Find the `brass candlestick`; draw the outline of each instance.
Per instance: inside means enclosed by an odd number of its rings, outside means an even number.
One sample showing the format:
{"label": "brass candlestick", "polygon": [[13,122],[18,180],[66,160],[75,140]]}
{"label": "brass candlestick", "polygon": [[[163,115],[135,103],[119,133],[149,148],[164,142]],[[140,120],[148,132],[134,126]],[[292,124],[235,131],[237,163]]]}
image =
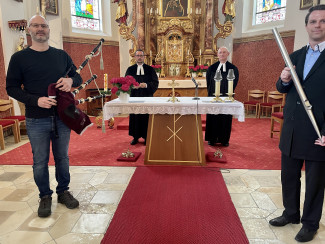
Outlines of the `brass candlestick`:
{"label": "brass candlestick", "polygon": [[223,102],[223,101],[220,97],[220,85],[222,78],[222,76],[220,70],[218,70],[215,74],[214,78],[215,84],[215,94],[214,92],[215,98],[210,102]]}
{"label": "brass candlestick", "polygon": [[185,76],[186,77],[191,77],[191,74],[189,70],[189,66],[190,56],[189,51],[188,49],[187,58],[187,70]]}
{"label": "brass candlestick", "polygon": [[226,93],[228,96],[229,97],[225,99],[225,101],[232,102],[236,101],[235,100],[233,97],[235,93],[233,93],[233,81],[235,78],[234,71],[233,69],[229,69],[227,76],[228,84],[228,93]]}
{"label": "brass candlestick", "polygon": [[161,70],[160,77],[162,78],[166,77],[164,70],[164,61],[162,56],[161,61]]}
{"label": "brass candlestick", "polygon": [[167,103],[168,102],[170,102],[170,101],[174,103],[176,102],[180,102],[179,99],[178,100],[175,96],[175,92],[174,90],[175,86],[177,86],[180,84],[176,83],[175,84],[175,80],[172,80],[172,83],[168,83],[169,86],[172,86],[172,97],[168,99]]}

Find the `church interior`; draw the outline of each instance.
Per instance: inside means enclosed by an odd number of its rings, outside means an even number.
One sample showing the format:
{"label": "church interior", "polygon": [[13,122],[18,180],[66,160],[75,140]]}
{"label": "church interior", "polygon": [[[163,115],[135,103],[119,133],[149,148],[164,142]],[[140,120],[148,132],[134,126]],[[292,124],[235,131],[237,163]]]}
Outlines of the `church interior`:
{"label": "church interior", "polygon": [[[227,60],[237,66],[240,76],[235,93],[235,100],[243,103],[249,99],[247,95],[251,90],[276,91],[275,85],[285,64],[271,29],[277,27],[289,54],[309,43],[304,21],[309,7],[319,4],[325,4],[325,0],[315,0],[311,1],[261,0],[242,1],[238,0],[37,0],[0,0],[0,84],[0,102],[11,99],[6,92],[6,75],[10,59],[13,54],[30,46],[32,41],[27,29],[29,19],[36,14],[44,15],[49,24],[50,32],[49,45],[68,52],[77,68],[103,37],[104,41],[97,56],[93,57],[80,73],[85,82],[95,73],[98,78],[78,93],[78,99],[98,95],[101,91],[113,88],[110,79],[124,76],[128,67],[136,63],[135,55],[137,50],[143,50],[145,63],[152,66],[156,71],[160,82],[153,98],[176,97],[193,97],[195,93],[195,86],[190,78],[194,77],[198,83],[198,97],[207,97],[206,70],[218,60],[217,54],[219,47],[225,47],[231,52]],[[110,225],[137,168],[157,168],[150,165],[138,166],[123,164],[123,167],[108,164],[99,166],[91,163],[87,166],[70,165],[71,184],[70,189],[81,204],[77,209],[69,210],[57,203],[56,194],[53,194],[52,216],[45,218],[37,217],[38,200],[38,190],[33,178],[32,162],[9,163],[1,159],[7,154],[30,143],[23,122],[20,126],[19,139],[15,137],[14,126],[4,130],[3,136],[5,148],[0,148],[0,243],[48,243],[122,243],[102,241]],[[173,238],[163,242],[133,242],[130,236],[129,243],[296,243],[294,237],[302,225],[289,225],[279,229],[270,225],[267,221],[282,214],[283,209],[281,189],[281,169],[230,168],[226,165],[214,168],[219,169],[245,234],[243,240],[230,242],[215,241],[209,242],[191,240],[191,236],[184,242],[173,242]],[[114,140],[109,133],[108,125],[114,126],[128,115],[122,115],[114,120],[104,120],[101,100],[79,104],[78,107],[92,119],[99,134],[106,137],[112,147],[136,150],[129,142],[122,145],[114,145]],[[270,137],[271,116],[267,113],[258,115],[254,108],[250,113],[245,113],[245,120],[250,119],[266,121],[265,132],[275,151],[278,151],[279,135]],[[325,243],[325,214],[323,213],[317,236],[311,243]],[[16,115],[24,116],[25,112],[23,104],[13,99],[13,109]],[[50,165],[50,181],[52,188],[56,186],[55,167]],[[303,171],[302,180],[301,209],[304,201],[304,184],[305,176]],[[237,150],[230,139],[230,145],[226,151],[229,155]],[[4,111],[0,110],[0,119],[10,115],[8,110]],[[117,98],[116,94],[112,94],[103,101],[108,102]],[[280,161],[279,153],[273,156],[275,161]],[[89,12],[82,16],[78,11]],[[170,86],[173,81],[177,82],[177,86]],[[106,130],[99,128],[106,124]],[[245,126],[246,122],[237,122]],[[209,147],[205,141],[203,147]],[[237,128],[233,133],[240,133]],[[106,143],[98,140],[97,144]],[[88,154],[87,150],[80,153]]]}

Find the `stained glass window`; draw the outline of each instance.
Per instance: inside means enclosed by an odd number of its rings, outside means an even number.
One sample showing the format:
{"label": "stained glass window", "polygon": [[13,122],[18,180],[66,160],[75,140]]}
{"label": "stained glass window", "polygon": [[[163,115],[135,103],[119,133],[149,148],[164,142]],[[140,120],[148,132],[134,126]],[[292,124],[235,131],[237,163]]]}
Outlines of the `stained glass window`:
{"label": "stained glass window", "polygon": [[75,28],[94,30],[98,31],[101,30],[100,15],[100,5],[99,0],[70,0],[71,14],[71,19],[72,27]]}
{"label": "stained glass window", "polygon": [[255,23],[256,25],[274,21],[284,20],[285,19],[286,9],[286,0],[256,0],[256,8]]}

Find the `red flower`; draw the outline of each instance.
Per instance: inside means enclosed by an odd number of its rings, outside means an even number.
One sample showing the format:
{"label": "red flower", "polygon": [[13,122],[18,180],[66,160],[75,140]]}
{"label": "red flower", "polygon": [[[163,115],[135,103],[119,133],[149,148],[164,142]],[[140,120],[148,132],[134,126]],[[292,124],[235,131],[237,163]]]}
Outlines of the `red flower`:
{"label": "red flower", "polygon": [[118,87],[114,86],[115,87],[112,87],[111,91],[114,95],[118,90]]}
{"label": "red flower", "polygon": [[129,94],[131,93],[131,89],[136,86],[139,86],[139,83],[131,76],[125,76],[127,77],[112,78],[110,82],[114,85],[113,86],[111,90],[112,93],[118,95],[119,97],[120,93],[121,92],[127,93]]}

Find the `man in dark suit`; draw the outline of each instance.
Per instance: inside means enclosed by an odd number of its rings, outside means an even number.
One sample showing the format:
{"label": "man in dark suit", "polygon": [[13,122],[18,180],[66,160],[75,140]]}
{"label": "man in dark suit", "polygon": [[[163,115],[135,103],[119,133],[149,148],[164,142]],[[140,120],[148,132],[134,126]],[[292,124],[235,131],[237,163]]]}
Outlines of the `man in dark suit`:
{"label": "man in dark suit", "polygon": [[[215,63],[208,68],[206,79],[207,85],[208,96],[214,96],[215,90],[215,82],[214,77],[217,70],[220,70],[222,77],[220,86],[220,90],[221,96],[227,96],[226,93],[228,93],[228,84],[227,75],[230,69],[234,70],[235,79],[233,81],[233,91],[235,91],[239,78],[239,73],[237,67],[231,63],[227,61],[229,54],[229,50],[225,47],[220,47],[217,54],[219,61]],[[229,141],[231,132],[232,120],[232,115],[224,115],[226,114],[215,115],[207,114],[206,121],[206,127],[205,140],[209,142],[207,143],[212,146],[218,142],[225,146],[229,146]]]}
{"label": "man in dark suit", "polygon": [[[319,222],[321,218],[324,198],[325,174],[325,98],[325,29],[325,5],[318,5],[310,9],[305,19],[306,29],[309,36],[309,44],[301,49],[296,51],[290,55],[292,62],[296,67],[297,74],[300,80],[303,89],[311,105],[314,116],[323,138],[319,138],[306,112],[291,78],[291,73],[289,68],[284,68],[276,85],[279,92],[287,93],[284,109],[284,122],[279,146],[282,153],[281,159],[282,163],[281,175],[283,200],[284,210],[281,216],[271,220],[269,223],[274,226],[284,226],[290,223],[297,224],[301,221],[302,227],[294,239],[300,242],[307,242],[313,239],[319,227]],[[300,211],[301,171],[305,161],[306,188],[305,199],[302,217],[300,219]]]}
{"label": "man in dark suit", "polygon": [[[131,91],[131,97],[152,97],[158,87],[159,83],[157,75],[155,71],[151,66],[144,64],[144,52],[141,50],[137,50],[135,54],[136,64],[129,67],[126,72],[124,76],[130,75],[134,77],[139,84],[140,85]],[[129,135],[134,137],[130,144],[133,145],[137,144],[140,137],[144,138],[144,145],[146,142],[147,130],[148,126],[149,114],[131,114],[129,117]]]}

